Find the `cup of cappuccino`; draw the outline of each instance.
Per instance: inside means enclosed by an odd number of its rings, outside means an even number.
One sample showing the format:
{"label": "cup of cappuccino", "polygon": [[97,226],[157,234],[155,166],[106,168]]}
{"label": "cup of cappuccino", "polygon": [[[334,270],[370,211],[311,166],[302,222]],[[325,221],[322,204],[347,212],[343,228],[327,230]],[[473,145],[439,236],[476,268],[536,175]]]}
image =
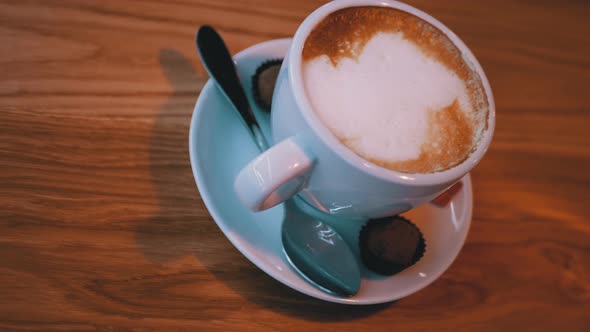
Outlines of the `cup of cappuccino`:
{"label": "cup of cappuccino", "polygon": [[495,124],[495,107],[491,89],[484,72],[473,54],[456,35],[436,19],[411,6],[392,0],[341,0],[326,4],[309,15],[298,29],[280,71],[273,95],[271,119],[272,147],[247,165],[236,178],[234,188],[242,203],[253,211],[265,210],[296,195],[315,208],[326,213],[355,218],[375,218],[401,213],[430,200],[462,178],[480,161],[491,142]]}

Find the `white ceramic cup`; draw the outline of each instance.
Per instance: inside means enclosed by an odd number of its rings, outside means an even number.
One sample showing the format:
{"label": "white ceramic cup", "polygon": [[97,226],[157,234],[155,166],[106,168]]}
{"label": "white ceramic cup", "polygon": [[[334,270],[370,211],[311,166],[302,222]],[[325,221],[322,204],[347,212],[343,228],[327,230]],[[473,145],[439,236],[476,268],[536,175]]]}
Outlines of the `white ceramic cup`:
{"label": "white ceramic cup", "polygon": [[[491,142],[495,125],[495,106],[491,88],[483,70],[473,54],[457,36],[440,22],[429,15],[411,6],[392,0],[339,0],[324,5],[307,17],[297,30],[287,55],[283,62],[275,87],[272,104],[271,125],[273,146],[251,162],[238,175],[234,184],[234,188],[241,202],[252,211],[264,210],[282,202],[297,194],[313,207],[326,213],[353,218],[375,218],[402,213],[420,204],[431,200],[463,177],[480,161]],[[312,109],[304,88],[302,78],[302,48],[311,30],[330,13],[343,8],[356,6],[378,6],[396,8],[416,16],[441,30],[461,50],[464,58],[479,75],[488,99],[489,107],[487,126],[477,147],[465,161],[454,167],[440,172],[408,174],[387,169],[374,164],[357,155],[339,141],[322,123]]]}

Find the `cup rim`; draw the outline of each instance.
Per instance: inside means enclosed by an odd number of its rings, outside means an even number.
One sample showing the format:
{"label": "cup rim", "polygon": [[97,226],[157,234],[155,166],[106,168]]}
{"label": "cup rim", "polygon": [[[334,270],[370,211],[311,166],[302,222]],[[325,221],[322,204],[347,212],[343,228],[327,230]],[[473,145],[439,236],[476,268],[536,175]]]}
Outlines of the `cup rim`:
{"label": "cup rim", "polygon": [[[428,14],[412,6],[393,0],[340,0],[328,3],[318,8],[305,19],[295,33],[288,55],[288,70],[290,83],[293,90],[295,101],[305,120],[318,137],[339,156],[351,165],[364,172],[386,181],[414,185],[437,185],[458,179],[470,171],[483,157],[491,142],[495,126],[495,103],[490,85],[483,69],[471,51],[458,36],[442,23]],[[372,163],[356,154],[337,139],[335,135],[325,126],[313,111],[302,83],[302,51],[305,40],[313,28],[330,13],[340,9],[360,6],[373,6],[394,8],[411,14],[427,22],[442,31],[461,51],[464,59],[468,62],[480,77],[489,104],[487,126],[475,150],[460,164],[440,172],[428,173],[407,173],[391,170]]]}

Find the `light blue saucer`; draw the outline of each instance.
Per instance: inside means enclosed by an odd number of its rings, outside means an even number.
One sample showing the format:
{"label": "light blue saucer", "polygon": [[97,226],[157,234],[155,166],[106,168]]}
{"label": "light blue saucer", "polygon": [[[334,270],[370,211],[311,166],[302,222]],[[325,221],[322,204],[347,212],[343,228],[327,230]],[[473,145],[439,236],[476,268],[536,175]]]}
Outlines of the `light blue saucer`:
{"label": "light blue saucer", "polygon": [[[418,226],[425,236],[427,246],[425,255],[417,264],[391,277],[380,276],[369,271],[361,265],[362,282],[360,291],[353,297],[345,298],[323,292],[310,284],[289,265],[281,244],[281,221],[284,214],[282,204],[264,212],[252,213],[241,205],[233,191],[233,181],[240,170],[250,161],[258,155],[259,151],[236,113],[210,80],[202,90],[192,116],[189,138],[189,150],[192,169],[201,196],[215,222],[234,246],[247,258],[262,270],[280,282],[307,295],[327,301],[350,304],[373,304],[393,301],[411,294],[425,287],[441,275],[452,263],[462,247],[470,226],[472,210],[472,190],[469,174],[463,180],[463,187],[446,208],[440,208],[428,203],[403,215]],[[251,78],[259,64],[266,60],[284,57],[290,44],[291,39],[280,39],[255,45],[235,55],[239,74],[251,100]],[[331,223],[354,250],[358,258],[357,237],[362,224],[348,222]],[[267,137],[269,132],[269,115],[254,107],[254,111]]]}

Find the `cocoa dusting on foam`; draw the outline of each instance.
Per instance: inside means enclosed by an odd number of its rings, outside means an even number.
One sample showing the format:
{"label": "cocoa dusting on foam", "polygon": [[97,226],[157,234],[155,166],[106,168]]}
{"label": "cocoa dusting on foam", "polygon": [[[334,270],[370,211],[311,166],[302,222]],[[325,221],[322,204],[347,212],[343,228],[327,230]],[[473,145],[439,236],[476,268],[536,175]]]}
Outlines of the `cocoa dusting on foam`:
{"label": "cocoa dusting on foam", "polygon": [[420,148],[420,152],[417,158],[393,161],[369,156],[353,147],[354,138],[336,134],[341,142],[366,159],[381,166],[394,170],[411,173],[423,173],[441,171],[459,164],[466,159],[474,149],[487,126],[488,102],[480,78],[464,59],[460,51],[443,32],[414,15],[394,9],[382,7],[352,7],[337,11],[327,16],[312,30],[305,43],[302,54],[304,64],[321,56],[327,56],[332,66],[337,68],[344,58],[348,58],[357,61],[363,50],[372,38],[381,33],[401,33],[404,39],[417,46],[425,56],[441,64],[464,82],[471,110],[466,111],[456,99],[450,104],[439,109],[430,110],[428,114],[426,136]]}
{"label": "cocoa dusting on foam", "polygon": [[302,54],[303,62],[308,61],[322,55],[327,55],[334,66],[337,66],[341,59],[346,57],[356,59],[370,39],[380,32],[398,32],[403,33],[404,38],[418,45],[425,54],[435,59],[457,74],[463,80],[468,80],[473,75],[472,71],[464,61],[459,51],[444,33],[419,18],[408,13],[391,8],[377,7],[351,7],[336,11],[325,18],[312,30],[305,43]]}
{"label": "cocoa dusting on foam", "polygon": [[473,129],[470,122],[464,113],[460,108],[457,99],[451,105],[437,112],[429,111],[429,130],[427,134],[426,142],[422,145],[419,157],[415,159],[393,162],[384,161],[371,158],[364,158],[379,166],[404,172],[423,173],[447,169],[457,165],[464,161],[467,157],[473,145]]}

